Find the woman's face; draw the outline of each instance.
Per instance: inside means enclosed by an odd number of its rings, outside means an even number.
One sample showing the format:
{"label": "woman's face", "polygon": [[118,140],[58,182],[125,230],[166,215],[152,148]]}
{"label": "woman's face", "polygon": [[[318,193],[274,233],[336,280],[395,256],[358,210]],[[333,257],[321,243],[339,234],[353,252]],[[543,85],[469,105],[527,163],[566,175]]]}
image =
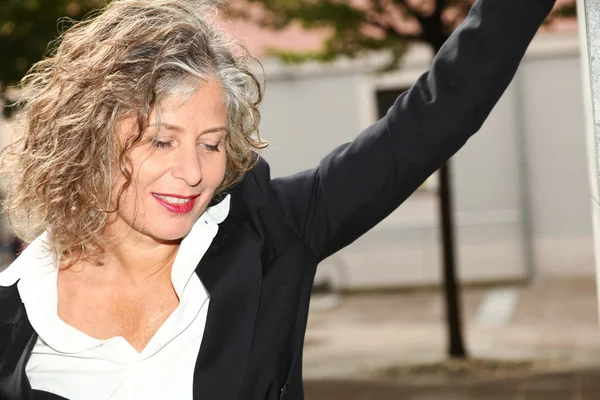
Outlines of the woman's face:
{"label": "woman's face", "polygon": [[[149,128],[144,132],[142,142],[131,150],[130,155],[133,165],[132,184],[124,191],[114,220],[110,225],[111,233],[121,236],[128,227],[134,228],[132,233],[161,242],[177,241],[188,234],[192,226],[206,209],[216,190],[224,178],[226,162],[225,143],[227,132],[227,111],[221,86],[213,82],[205,82],[193,95],[190,101],[181,101],[175,96],[162,104],[158,122],[154,111],[150,117]],[[117,128],[120,140],[130,135],[137,122],[133,117],[123,120]],[[125,179],[120,172],[113,190],[113,202]]]}

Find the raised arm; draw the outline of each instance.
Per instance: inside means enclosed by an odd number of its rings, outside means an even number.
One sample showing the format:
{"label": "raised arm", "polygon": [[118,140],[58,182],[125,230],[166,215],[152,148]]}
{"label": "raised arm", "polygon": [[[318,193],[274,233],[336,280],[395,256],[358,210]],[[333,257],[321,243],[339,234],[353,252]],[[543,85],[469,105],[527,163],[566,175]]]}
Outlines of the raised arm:
{"label": "raised arm", "polygon": [[429,176],[447,161],[481,126],[511,81],[528,46],[539,27],[554,5],[555,0],[477,0],[467,18],[451,36],[436,56],[429,71],[423,74],[411,88],[400,96],[384,118],[365,130],[352,142],[339,147],[322,160],[317,168],[288,177],[273,180],[270,184],[272,201],[283,221],[303,238],[320,260],[353,241],[383,219],[403,202]]}

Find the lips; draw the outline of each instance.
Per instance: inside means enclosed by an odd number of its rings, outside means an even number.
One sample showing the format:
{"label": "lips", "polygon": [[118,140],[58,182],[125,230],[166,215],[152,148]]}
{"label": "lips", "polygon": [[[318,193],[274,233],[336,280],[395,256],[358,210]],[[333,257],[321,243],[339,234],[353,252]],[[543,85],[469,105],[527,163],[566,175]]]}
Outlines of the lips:
{"label": "lips", "polygon": [[192,195],[188,196],[184,196],[172,194],[164,194],[152,193],[155,200],[169,211],[176,214],[184,214],[188,213],[193,210],[196,200],[199,194]]}

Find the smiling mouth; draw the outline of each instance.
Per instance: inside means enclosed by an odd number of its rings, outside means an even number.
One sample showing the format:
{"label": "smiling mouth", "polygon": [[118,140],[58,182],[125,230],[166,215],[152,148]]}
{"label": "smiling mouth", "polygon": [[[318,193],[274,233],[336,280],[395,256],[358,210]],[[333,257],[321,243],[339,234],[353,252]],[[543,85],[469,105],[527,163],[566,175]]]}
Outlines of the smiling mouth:
{"label": "smiling mouth", "polygon": [[171,196],[168,195],[152,194],[156,197],[160,199],[169,203],[179,205],[188,203],[193,200],[193,199],[198,196],[192,197],[187,197],[187,198]]}
{"label": "smiling mouth", "polygon": [[186,196],[168,195],[152,193],[153,197],[157,200],[157,202],[167,209],[169,211],[176,214],[182,214],[189,213],[194,207],[196,199],[199,195]]}

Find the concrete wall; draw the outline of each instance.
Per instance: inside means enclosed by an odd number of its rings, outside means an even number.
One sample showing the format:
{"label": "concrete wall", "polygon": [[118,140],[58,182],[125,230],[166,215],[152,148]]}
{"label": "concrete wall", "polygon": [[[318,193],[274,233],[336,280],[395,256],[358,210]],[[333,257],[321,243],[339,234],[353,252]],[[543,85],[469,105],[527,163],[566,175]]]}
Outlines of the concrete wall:
{"label": "concrete wall", "polygon": [[586,147],[581,70],[581,62],[577,52],[564,53],[554,57],[542,56],[530,59],[521,68],[520,79],[523,84],[522,95],[525,127],[530,190],[529,194],[532,207],[532,228],[535,239],[535,253],[538,267],[542,273],[562,275],[576,273],[585,273],[593,271],[593,248],[589,180],[587,169]]}

